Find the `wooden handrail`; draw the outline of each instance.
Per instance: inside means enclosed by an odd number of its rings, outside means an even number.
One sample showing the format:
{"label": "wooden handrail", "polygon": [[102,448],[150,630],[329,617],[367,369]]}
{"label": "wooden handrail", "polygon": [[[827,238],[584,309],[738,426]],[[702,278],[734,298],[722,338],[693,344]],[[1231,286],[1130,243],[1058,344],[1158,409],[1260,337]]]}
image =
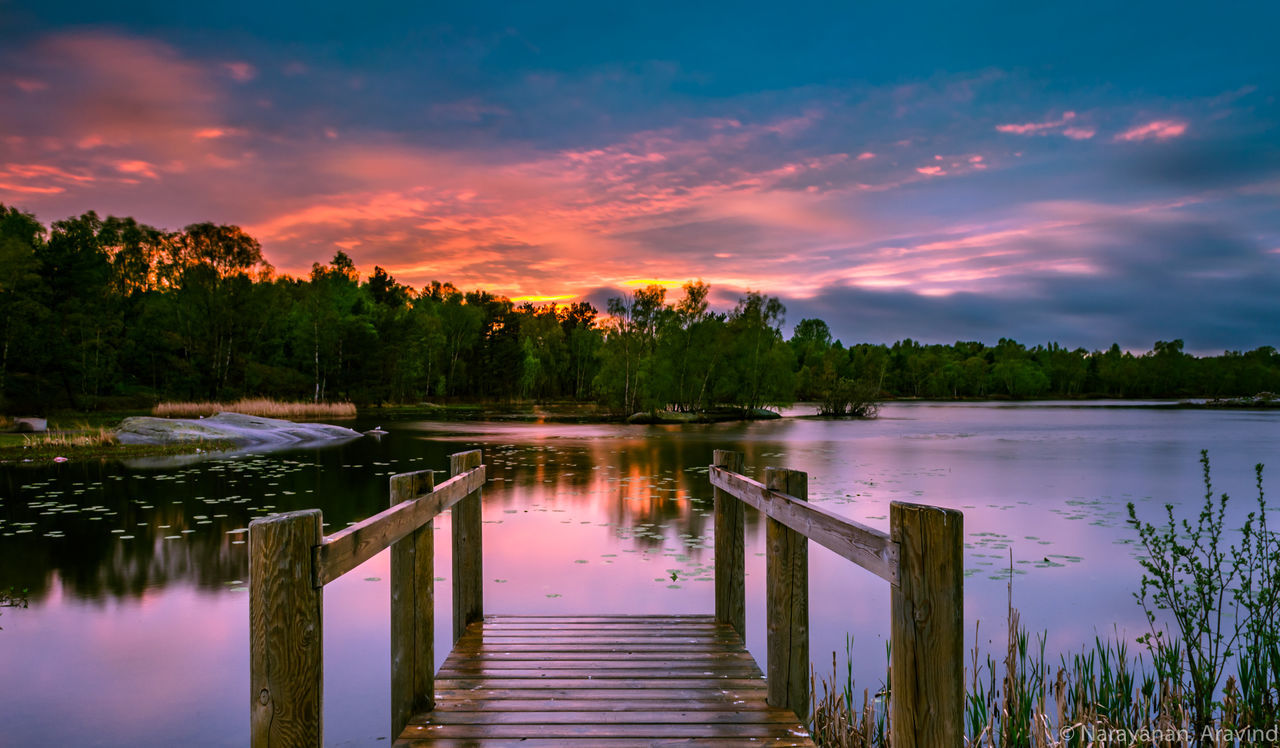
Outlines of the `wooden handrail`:
{"label": "wooden handrail", "polygon": [[413,714],[434,707],[433,519],[453,507],[455,640],[459,626],[481,618],[481,491],[487,475],[479,449],[450,455],[451,478],[436,487],[432,470],[393,475],[389,482],[391,508],[325,538],[319,509],[283,513],[253,520],[249,524],[250,584],[251,743],[252,747],[322,745],[323,649],[323,587],[389,547],[391,551],[391,699],[392,735],[398,735]]}
{"label": "wooden handrail", "polygon": [[[486,468],[481,465],[444,481],[429,492],[415,492],[411,497],[379,513],[324,538],[314,551],[314,586],[320,587],[333,581],[411,533],[483,486],[486,479]],[[419,472],[394,475],[391,481],[416,479]]]}
{"label": "wooden handrail", "polygon": [[899,584],[899,547],[888,534],[833,513],[820,507],[768,487],[742,475],[714,466],[710,470],[711,483],[715,487],[725,491],[773,519],[873,573],[895,586]]}
{"label": "wooden handrail", "polygon": [[808,503],[806,473],[768,467],[765,485],[741,475],[742,454],[718,449],[708,475],[715,490],[716,544],[715,572],[717,620],[743,630],[741,604],[745,570],[741,553],[732,552],[743,544],[744,529],[739,509],[729,506],[734,498],[757,509],[766,517],[766,594],[768,703],[806,715],[810,704],[804,670],[808,665],[808,567],[806,539],[811,539],[891,583],[891,645],[892,743],[895,748],[928,748],[963,744],[965,690],[963,656],[963,513],[957,510],[895,501],[890,503],[890,533],[881,532]]}

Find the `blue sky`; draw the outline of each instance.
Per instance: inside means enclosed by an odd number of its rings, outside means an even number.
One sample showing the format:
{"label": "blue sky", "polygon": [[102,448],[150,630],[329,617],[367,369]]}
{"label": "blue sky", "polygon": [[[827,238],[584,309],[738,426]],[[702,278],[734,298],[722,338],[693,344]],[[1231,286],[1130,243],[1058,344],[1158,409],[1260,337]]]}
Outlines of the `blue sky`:
{"label": "blue sky", "polygon": [[92,209],[171,228],[206,219],[241,225],[256,235],[278,270],[297,273],[343,249],[367,272],[379,264],[407,283],[446,280],[522,298],[595,301],[651,281],[706,280],[723,309],[748,287],[782,297],[791,322],[820,315],[844,341],[999,339],[1146,350],[1157,339],[1184,338],[1189,349],[1208,352],[1276,344],[1280,321],[1280,113],[1274,34],[1280,7],[1272,3],[875,4],[599,3],[292,4],[59,3],[54,7],[0,4],[0,200],[50,221]]}

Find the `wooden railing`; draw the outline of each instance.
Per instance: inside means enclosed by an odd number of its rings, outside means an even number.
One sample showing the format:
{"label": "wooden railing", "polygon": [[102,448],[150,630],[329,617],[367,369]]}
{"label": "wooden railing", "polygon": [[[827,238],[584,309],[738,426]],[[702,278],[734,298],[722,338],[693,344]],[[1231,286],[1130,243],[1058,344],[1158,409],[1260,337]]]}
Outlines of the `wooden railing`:
{"label": "wooden railing", "polygon": [[964,670],[963,662],[963,514],[956,510],[902,502],[891,502],[889,535],[840,516],[807,502],[807,474],[795,470],[767,468],[763,485],[742,475],[743,454],[716,449],[710,474],[715,504],[715,616],[745,636],[745,586],[743,502],[766,515],[767,697],[771,705],[788,707],[804,718],[809,711],[808,573],[807,540],[811,540],[881,577],[891,584],[891,737],[893,748],[928,748],[963,745]]}
{"label": "wooden railing", "polygon": [[432,709],[434,698],[434,621],[433,518],[452,508],[453,562],[453,641],[459,639],[469,623],[482,619],[481,492],[486,473],[479,450],[450,455],[450,479],[436,487],[432,470],[391,476],[389,509],[328,536],[323,535],[320,509],[284,513],[252,521],[249,526],[251,670],[251,741],[252,747],[322,745],[322,649],[323,587],[390,546],[391,550],[391,735],[397,736],[414,713]]}

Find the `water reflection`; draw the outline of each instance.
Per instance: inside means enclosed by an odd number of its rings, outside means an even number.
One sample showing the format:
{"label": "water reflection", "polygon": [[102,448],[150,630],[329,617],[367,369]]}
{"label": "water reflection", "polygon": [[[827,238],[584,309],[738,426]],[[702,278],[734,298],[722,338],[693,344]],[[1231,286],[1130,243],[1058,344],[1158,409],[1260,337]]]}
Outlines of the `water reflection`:
{"label": "water reflection", "polygon": [[[887,528],[887,503],[898,498],[961,508],[966,512],[966,627],[1000,650],[1010,564],[1025,624],[1048,632],[1050,652],[1076,648],[1099,630],[1139,631],[1142,619],[1130,596],[1139,575],[1122,509],[1132,499],[1150,516],[1167,500],[1198,500],[1198,449],[1213,448],[1218,487],[1239,497],[1250,496],[1251,464],[1277,454],[1280,418],[1274,413],[919,405],[886,407],[878,422],[846,422],[794,419],[755,424],[655,427],[379,421],[389,435],[322,448],[149,465],[0,466],[0,587],[28,588],[32,607],[0,616],[0,667],[13,676],[0,681],[0,722],[16,745],[70,742],[84,737],[60,716],[71,710],[102,725],[102,745],[243,744],[246,725],[247,624],[245,527],[252,518],[271,512],[320,507],[330,532],[380,511],[388,504],[387,477],[397,472],[446,466],[448,453],[481,447],[489,467],[484,514],[485,607],[502,613],[705,613],[713,609],[711,491],[705,473],[715,448],[741,449],[750,473],[759,478],[767,465],[808,471],[811,499],[869,525]],[[326,730],[332,744],[376,744],[386,731],[388,563],[384,553],[325,589]],[[816,547],[810,552],[812,652],[821,667],[852,631],[860,655],[855,668],[863,685],[875,687],[883,676],[883,641],[888,629],[888,585]],[[747,644],[757,658],[763,657],[763,531],[758,514],[747,512]],[[449,621],[448,515],[437,522],[437,621]],[[439,627],[436,653],[447,654],[449,632]]]}

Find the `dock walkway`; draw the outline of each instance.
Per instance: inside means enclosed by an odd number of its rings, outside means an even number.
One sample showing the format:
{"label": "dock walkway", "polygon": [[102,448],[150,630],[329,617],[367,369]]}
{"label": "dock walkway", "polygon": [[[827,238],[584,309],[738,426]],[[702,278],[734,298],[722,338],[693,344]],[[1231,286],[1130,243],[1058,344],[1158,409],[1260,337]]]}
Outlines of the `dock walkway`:
{"label": "dock walkway", "polygon": [[[323,587],[390,548],[391,731],[399,746],[448,747],[799,746],[814,746],[804,726],[811,710],[809,634],[809,542],[813,542],[881,578],[892,588],[889,613],[893,696],[888,717],[894,748],[933,748],[963,743],[963,515],[956,510],[892,501],[889,533],[856,522],[809,501],[806,473],[766,467],[762,483],[745,476],[741,453],[716,449],[708,475],[714,502],[715,615],[485,616],[481,495],[487,479],[480,450],[450,455],[450,477],[438,485],[431,469],[391,476],[389,509],[328,535],[318,508],[272,515],[250,522],[250,744],[255,748],[294,748],[323,745]],[[765,674],[746,650],[745,511],[756,511],[765,524]],[[439,672],[435,666],[434,518],[451,511],[452,648]]]}
{"label": "dock walkway", "polygon": [[609,616],[490,616],[469,626],[435,677],[436,701],[434,710],[413,716],[395,746],[421,748],[522,746],[526,748],[576,747],[627,748],[645,746],[814,746],[793,710],[767,705],[765,678],[733,629],[709,616]]}

